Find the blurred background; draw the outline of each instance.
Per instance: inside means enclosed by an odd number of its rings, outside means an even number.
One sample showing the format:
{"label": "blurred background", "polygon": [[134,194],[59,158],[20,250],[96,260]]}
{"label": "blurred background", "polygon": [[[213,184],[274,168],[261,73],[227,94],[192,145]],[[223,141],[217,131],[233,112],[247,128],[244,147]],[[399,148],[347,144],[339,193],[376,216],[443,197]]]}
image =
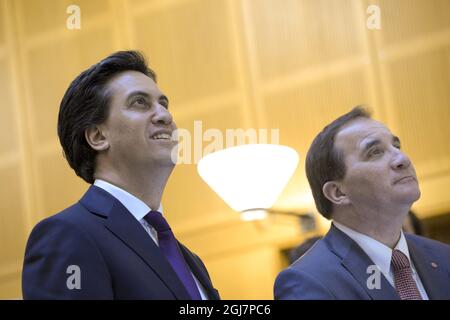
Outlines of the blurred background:
{"label": "blurred background", "polygon": [[[325,124],[359,104],[370,105],[375,118],[387,124],[402,140],[403,147],[416,165],[423,197],[412,208],[423,223],[426,234],[442,241],[450,241],[450,0],[107,0],[0,0],[0,298],[21,299],[21,272],[25,244],[32,227],[40,220],[61,210],[79,199],[89,186],[73,173],[63,158],[56,132],[57,115],[60,101],[71,80],[83,70],[116,50],[138,49],[143,51],[159,78],[159,87],[170,97],[172,113],[179,127],[192,130],[194,120],[203,120],[203,130],[210,128],[276,128],[280,129],[280,143],[293,147],[300,155],[300,166],[274,207],[280,209],[315,213],[315,227],[304,228],[295,217],[275,215],[258,222],[244,222],[198,177],[195,164],[177,166],[169,182],[163,200],[164,212],[180,240],[202,257],[215,284],[224,299],[271,299],[274,280],[279,271],[288,265],[287,252],[308,237],[324,234],[329,226],[316,212],[304,172],[305,153],[313,138]],[[72,30],[66,28],[67,6],[75,3],[81,10],[81,28]],[[368,29],[368,5],[378,5],[381,15],[381,29]]]}

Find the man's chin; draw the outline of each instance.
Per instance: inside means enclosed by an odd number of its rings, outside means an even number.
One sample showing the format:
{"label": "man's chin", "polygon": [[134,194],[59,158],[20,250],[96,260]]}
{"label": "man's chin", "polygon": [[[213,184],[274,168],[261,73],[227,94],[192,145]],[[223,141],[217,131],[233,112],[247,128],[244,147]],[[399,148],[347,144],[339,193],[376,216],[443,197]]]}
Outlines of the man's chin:
{"label": "man's chin", "polygon": [[403,196],[404,200],[404,202],[409,203],[411,203],[411,205],[415,202],[419,200],[421,196],[421,193],[419,189],[417,188],[416,190],[412,190]]}
{"label": "man's chin", "polygon": [[153,161],[155,165],[157,165],[163,167],[173,167],[176,165],[176,161],[174,164],[174,162],[170,155],[165,155],[163,156],[158,158]]}
{"label": "man's chin", "polygon": [[177,161],[176,156],[174,160],[171,155],[172,154],[165,154],[161,156],[162,157],[158,159],[158,163],[162,166],[167,167],[173,167],[177,164],[176,159]]}
{"label": "man's chin", "polygon": [[170,150],[159,150],[159,152],[155,154],[156,153],[154,153],[148,157],[145,161],[145,166],[160,167],[173,167],[177,164],[173,162],[171,155]]}

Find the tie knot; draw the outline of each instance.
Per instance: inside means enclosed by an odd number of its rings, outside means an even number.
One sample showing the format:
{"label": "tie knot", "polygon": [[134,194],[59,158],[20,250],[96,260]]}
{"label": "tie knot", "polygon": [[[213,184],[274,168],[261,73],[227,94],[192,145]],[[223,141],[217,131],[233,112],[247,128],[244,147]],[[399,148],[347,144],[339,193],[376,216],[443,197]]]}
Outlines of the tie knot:
{"label": "tie knot", "polygon": [[394,249],[392,253],[392,255],[391,264],[394,271],[397,270],[405,269],[406,268],[410,268],[410,262],[407,256],[399,250],[395,249]]}
{"label": "tie knot", "polygon": [[144,218],[158,233],[167,231],[171,230],[171,229],[165,218],[164,218],[160,212],[156,211],[150,211]]}

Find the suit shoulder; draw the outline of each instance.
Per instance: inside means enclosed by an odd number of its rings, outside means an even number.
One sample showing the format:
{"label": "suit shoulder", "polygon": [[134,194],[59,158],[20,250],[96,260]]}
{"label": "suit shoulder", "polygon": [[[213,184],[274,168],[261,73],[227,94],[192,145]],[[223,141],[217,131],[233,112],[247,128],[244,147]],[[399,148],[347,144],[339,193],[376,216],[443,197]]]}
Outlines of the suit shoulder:
{"label": "suit shoulder", "polygon": [[414,243],[414,244],[422,246],[426,246],[430,248],[434,248],[439,250],[448,251],[450,254],[450,245],[444,243],[436,240],[417,235],[411,234],[405,234],[406,239]]}
{"label": "suit shoulder", "polygon": [[[54,299],[77,298],[111,298],[110,277],[108,268],[99,247],[94,238],[92,233],[84,228],[85,221],[78,214],[80,209],[76,205],[66,209],[59,213],[43,220],[34,227],[27,242],[24,259],[22,274],[22,287],[24,299]],[[77,267],[82,276],[85,289],[81,290],[71,290],[66,284],[68,268]]]}
{"label": "suit shoulder", "polygon": [[329,272],[328,268],[335,268],[336,264],[340,262],[336,255],[332,253],[326,244],[324,240],[320,240],[302,256],[293,263],[290,268],[300,269],[306,272],[310,272],[313,274],[325,272]]}
{"label": "suit shoulder", "polygon": [[405,234],[407,241],[423,251],[439,259],[446,259],[448,262],[450,259],[450,245],[435,240],[420,236],[411,234]]}
{"label": "suit shoulder", "polygon": [[58,213],[45,218],[36,224],[32,231],[32,233],[43,228],[58,228],[71,229],[73,232],[80,231],[86,232],[89,228],[88,226],[93,224],[93,219],[95,219],[91,213],[78,202]]}
{"label": "suit shoulder", "polygon": [[83,213],[88,213],[89,211],[85,208],[78,202],[77,202],[61,211],[44,219],[38,223],[45,222],[59,222],[57,221],[64,222],[80,223],[79,222],[83,217]]}
{"label": "suit shoulder", "polygon": [[94,238],[90,229],[93,224],[90,220],[92,215],[82,206],[78,202],[60,212],[44,219],[35,225],[30,234],[27,244],[27,251],[33,245],[50,243],[57,238],[58,242],[62,242],[66,243],[77,242],[79,246],[83,243],[92,245]]}
{"label": "suit shoulder", "polygon": [[336,298],[333,292],[328,286],[332,279],[337,277],[341,264],[338,258],[330,250],[323,240],[319,240],[313,247],[286,269],[279,273],[275,281],[274,290],[275,299],[334,299]]}
{"label": "suit shoulder", "polygon": [[317,244],[290,266],[279,273],[274,284],[274,300],[289,300],[293,299],[308,300],[321,300],[336,299],[336,297],[327,285],[327,277],[332,277],[333,271],[329,266],[338,265],[331,255],[328,255],[318,242]]}

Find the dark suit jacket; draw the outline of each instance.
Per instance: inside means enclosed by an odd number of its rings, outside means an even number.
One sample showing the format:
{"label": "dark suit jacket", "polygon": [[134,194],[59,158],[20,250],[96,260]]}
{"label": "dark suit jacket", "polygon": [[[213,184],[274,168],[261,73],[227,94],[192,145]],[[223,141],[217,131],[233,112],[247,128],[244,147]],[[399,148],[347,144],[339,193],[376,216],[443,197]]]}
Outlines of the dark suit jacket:
{"label": "dark suit jacket", "polygon": [[[123,205],[111,195],[102,189],[92,185],[79,202],[59,213],[42,221],[33,230],[27,243],[22,278],[23,299],[191,299],[175,273],[154,242],[141,225]],[[181,250],[192,272],[203,286],[210,299],[219,299],[218,292],[213,287],[207,271],[200,258],[180,244]],[[73,271],[67,273],[67,268],[71,265],[79,266],[80,270],[81,289],[69,289],[66,283]]]}
{"label": "dark suit jacket", "polygon": [[[304,255],[285,270],[280,273],[275,281],[274,292],[275,299],[385,299],[400,299],[395,290],[381,273],[381,283],[380,289],[368,289],[367,280],[373,273],[367,273],[367,267],[374,264],[358,244],[344,233],[332,225],[326,236],[320,240]],[[415,266],[426,291],[429,299],[450,299],[450,246],[433,240],[409,234],[405,234],[411,258]]]}

